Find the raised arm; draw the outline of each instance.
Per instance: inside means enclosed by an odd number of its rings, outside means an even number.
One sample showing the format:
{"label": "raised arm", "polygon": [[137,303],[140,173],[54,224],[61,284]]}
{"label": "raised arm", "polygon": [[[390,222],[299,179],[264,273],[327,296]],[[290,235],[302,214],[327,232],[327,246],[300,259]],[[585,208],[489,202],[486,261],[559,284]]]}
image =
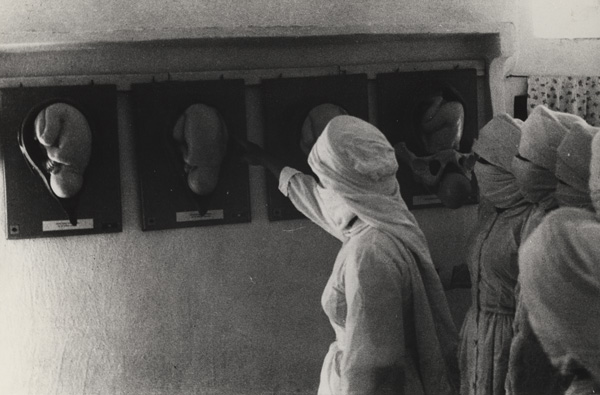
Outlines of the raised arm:
{"label": "raised arm", "polygon": [[330,216],[323,210],[324,204],[323,199],[319,191],[320,187],[314,177],[287,166],[283,162],[252,142],[236,140],[243,150],[241,156],[248,164],[263,166],[278,179],[280,191],[287,197],[288,197],[294,206],[309,219],[329,233],[340,240],[345,240],[344,236],[338,231],[334,227]]}

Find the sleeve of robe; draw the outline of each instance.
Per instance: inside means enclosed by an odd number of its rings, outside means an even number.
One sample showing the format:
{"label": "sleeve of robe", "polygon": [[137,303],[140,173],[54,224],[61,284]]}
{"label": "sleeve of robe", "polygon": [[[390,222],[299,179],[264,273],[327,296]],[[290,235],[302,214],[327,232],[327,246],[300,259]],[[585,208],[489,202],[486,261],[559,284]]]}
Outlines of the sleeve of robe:
{"label": "sleeve of robe", "polygon": [[314,177],[305,174],[295,169],[288,167],[284,167],[279,178],[279,189],[285,196],[289,198],[298,211],[305,215],[309,219],[342,242],[346,238],[333,226],[329,216],[326,215],[322,209],[323,205],[320,196],[317,192],[317,182]]}
{"label": "sleeve of robe", "polygon": [[405,359],[405,350],[403,313],[403,290],[410,287],[407,273],[402,274],[392,255],[384,251],[392,251],[384,244],[388,239],[372,238],[355,244],[356,253],[346,262],[345,277],[345,293],[347,305],[347,313],[345,325],[345,338],[337,340],[345,343],[340,346],[344,350],[340,368],[342,394],[374,394],[378,386],[391,381],[404,380],[404,369],[401,365]]}

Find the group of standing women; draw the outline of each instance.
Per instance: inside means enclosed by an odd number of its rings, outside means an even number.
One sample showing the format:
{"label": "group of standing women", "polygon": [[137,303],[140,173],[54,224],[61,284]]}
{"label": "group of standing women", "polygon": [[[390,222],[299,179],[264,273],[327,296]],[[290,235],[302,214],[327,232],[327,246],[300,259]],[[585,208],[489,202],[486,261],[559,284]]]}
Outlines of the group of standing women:
{"label": "group of standing women", "polygon": [[[482,129],[473,149],[480,158],[474,169],[481,189],[480,219],[468,259],[473,283],[473,302],[459,337],[451,316],[441,283],[433,265],[423,233],[401,197],[396,175],[398,165],[394,149],[377,127],[347,114],[333,117],[316,140],[307,158],[313,175],[300,173],[249,141],[238,141],[248,164],[265,166],[279,181],[279,189],[306,216],[343,243],[322,296],[322,306],[337,336],[326,355],[321,372],[319,394],[493,395],[505,393],[505,387],[513,394],[538,394],[542,383],[554,391],[562,383],[553,367],[569,371],[581,388],[593,389],[594,383],[600,383],[599,322],[600,269],[595,264],[600,254],[600,224],[590,208],[600,209],[600,137],[595,140],[591,174],[585,144],[578,140],[561,149],[566,136],[580,128],[579,139],[592,138],[596,130],[576,117],[539,108],[524,122],[500,114]],[[560,208],[547,214],[570,201],[579,208]],[[522,370],[531,361],[535,367],[521,375]],[[559,166],[563,166],[563,178],[557,178]],[[591,200],[587,179],[592,187]],[[537,391],[524,392],[529,386]]]}
{"label": "group of standing women", "polygon": [[[516,120],[505,114],[498,115],[481,130],[473,148],[479,158],[474,170],[480,186],[481,200],[478,223],[468,260],[472,281],[472,305],[462,326],[459,359],[461,375],[461,395],[502,395],[591,394],[600,382],[600,282],[600,231],[600,224],[594,211],[595,181],[599,175],[595,173],[600,156],[600,128],[594,128],[575,115],[555,112],[540,105],[532,111],[526,121]],[[598,133],[597,142],[592,150],[592,141]],[[582,298],[588,302],[579,305]]]}

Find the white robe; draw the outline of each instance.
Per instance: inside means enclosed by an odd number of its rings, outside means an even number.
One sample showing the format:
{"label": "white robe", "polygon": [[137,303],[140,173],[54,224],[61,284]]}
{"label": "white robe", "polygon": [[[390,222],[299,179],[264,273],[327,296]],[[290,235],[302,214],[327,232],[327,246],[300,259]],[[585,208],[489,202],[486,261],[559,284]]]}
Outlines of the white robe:
{"label": "white robe", "polygon": [[[349,228],[341,230],[338,223],[323,208],[331,203],[324,202],[320,187],[314,178],[290,168],[284,168],[280,176],[279,188],[284,195],[288,196],[296,208],[317,224],[343,242],[322,297],[322,305],[336,334],[336,341],[331,345],[322,367],[319,395],[358,394],[401,394],[414,395],[429,394],[425,388],[433,383],[422,384],[421,377],[427,377],[426,372],[419,372],[419,358],[423,359],[423,349],[439,347],[439,338],[431,339],[431,344],[417,344],[414,292],[422,292],[423,286],[412,286],[416,278],[420,280],[414,254],[391,236],[371,226],[359,219]],[[453,392],[444,377],[437,377],[441,384],[435,383],[441,394]],[[429,362],[436,366],[444,366],[444,360]]]}

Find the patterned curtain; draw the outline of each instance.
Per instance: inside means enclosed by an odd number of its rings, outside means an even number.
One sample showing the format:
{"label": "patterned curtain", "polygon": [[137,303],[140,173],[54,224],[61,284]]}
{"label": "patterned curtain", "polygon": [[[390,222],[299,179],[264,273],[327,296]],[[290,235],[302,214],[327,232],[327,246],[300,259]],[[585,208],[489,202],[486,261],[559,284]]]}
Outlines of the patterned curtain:
{"label": "patterned curtain", "polygon": [[530,76],[528,79],[528,89],[527,108],[528,114],[538,105],[544,105],[553,110],[568,113],[575,114],[583,118],[591,125],[596,126],[600,126],[600,77],[547,76]]}

